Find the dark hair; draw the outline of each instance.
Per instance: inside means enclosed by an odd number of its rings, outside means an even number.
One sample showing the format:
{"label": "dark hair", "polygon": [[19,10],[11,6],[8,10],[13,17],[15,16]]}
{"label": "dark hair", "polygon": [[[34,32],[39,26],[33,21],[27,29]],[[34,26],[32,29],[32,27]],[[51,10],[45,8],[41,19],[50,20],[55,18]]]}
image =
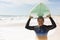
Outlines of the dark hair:
{"label": "dark hair", "polygon": [[44,18],[41,16],[40,15],[37,19],[37,20],[42,19],[44,22]]}

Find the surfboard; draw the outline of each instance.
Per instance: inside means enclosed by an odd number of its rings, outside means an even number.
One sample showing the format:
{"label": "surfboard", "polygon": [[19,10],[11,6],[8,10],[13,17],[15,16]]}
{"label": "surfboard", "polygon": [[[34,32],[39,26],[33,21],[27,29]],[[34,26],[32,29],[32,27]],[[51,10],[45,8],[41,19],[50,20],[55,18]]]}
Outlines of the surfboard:
{"label": "surfboard", "polygon": [[30,10],[30,15],[34,17],[38,17],[41,16],[45,17],[50,14],[50,10],[49,10],[47,6],[46,8],[46,5],[42,3],[40,3],[34,7]]}

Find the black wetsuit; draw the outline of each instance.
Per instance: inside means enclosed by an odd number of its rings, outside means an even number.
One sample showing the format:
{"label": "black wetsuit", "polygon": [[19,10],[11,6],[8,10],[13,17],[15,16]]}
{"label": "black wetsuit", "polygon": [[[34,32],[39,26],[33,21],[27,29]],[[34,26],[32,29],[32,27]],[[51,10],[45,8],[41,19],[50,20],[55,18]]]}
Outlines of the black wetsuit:
{"label": "black wetsuit", "polygon": [[49,17],[50,21],[51,21],[52,25],[42,25],[41,27],[35,26],[29,26],[30,20],[32,19],[29,19],[27,23],[25,28],[29,29],[30,30],[34,30],[38,36],[41,35],[39,36],[43,35],[47,35],[48,31],[55,28],[56,26],[56,25],[53,19],[51,18],[53,17]]}

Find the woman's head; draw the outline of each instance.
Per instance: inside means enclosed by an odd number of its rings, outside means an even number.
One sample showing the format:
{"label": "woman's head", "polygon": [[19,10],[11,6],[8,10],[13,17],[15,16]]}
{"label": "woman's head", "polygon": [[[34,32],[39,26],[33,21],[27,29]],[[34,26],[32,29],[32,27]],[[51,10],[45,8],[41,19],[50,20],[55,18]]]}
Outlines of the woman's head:
{"label": "woman's head", "polygon": [[40,15],[37,19],[39,27],[40,26],[42,26],[44,22],[44,18],[41,16]]}

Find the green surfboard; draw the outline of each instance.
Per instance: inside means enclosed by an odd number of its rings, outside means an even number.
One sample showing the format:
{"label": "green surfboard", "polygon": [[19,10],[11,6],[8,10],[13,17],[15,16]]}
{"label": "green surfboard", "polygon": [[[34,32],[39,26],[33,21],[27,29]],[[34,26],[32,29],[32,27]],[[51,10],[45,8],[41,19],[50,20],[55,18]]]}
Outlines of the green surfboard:
{"label": "green surfboard", "polygon": [[50,12],[48,8],[47,8],[45,4],[41,3],[39,4],[35,7],[32,9],[30,13],[37,16],[45,16],[49,14],[50,14]]}

